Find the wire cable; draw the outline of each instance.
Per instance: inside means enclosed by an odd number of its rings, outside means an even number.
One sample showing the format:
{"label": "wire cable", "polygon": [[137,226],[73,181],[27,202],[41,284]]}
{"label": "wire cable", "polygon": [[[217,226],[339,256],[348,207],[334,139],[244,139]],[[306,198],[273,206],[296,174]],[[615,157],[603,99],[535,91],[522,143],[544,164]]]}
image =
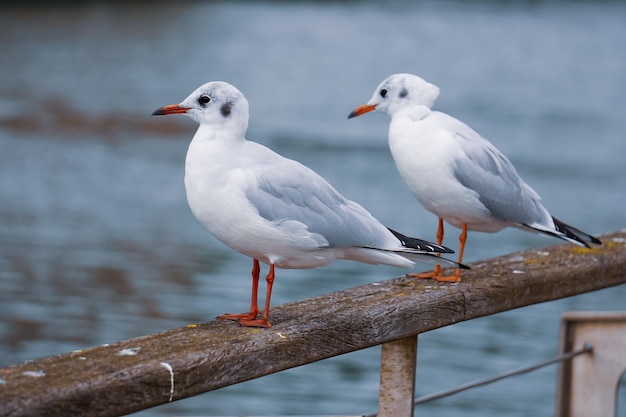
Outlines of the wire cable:
{"label": "wire cable", "polygon": [[[506,378],[523,374],[533,371],[551,364],[566,361],[583,354],[592,353],[593,347],[590,343],[586,343],[582,349],[562,354],[551,359],[547,360],[528,366],[509,371],[496,376],[473,381],[448,390],[441,391],[423,396],[414,400],[414,406],[453,395],[464,391],[473,388],[486,385]],[[363,415],[362,417],[376,417],[377,413]]]}

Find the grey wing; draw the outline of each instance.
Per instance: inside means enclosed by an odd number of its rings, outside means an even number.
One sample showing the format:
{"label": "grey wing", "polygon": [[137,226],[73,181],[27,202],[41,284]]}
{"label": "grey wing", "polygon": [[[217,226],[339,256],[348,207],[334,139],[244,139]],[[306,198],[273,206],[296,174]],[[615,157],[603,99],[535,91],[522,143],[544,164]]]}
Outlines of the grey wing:
{"label": "grey wing", "polygon": [[494,217],[504,221],[528,225],[533,224],[550,224],[550,215],[542,205],[540,196],[522,180],[512,163],[496,148],[486,139],[472,131],[473,134],[455,134],[466,156],[455,161],[454,174],[456,178],[463,186],[476,192],[480,201],[490,212]]}
{"label": "grey wing", "polygon": [[285,165],[265,172],[257,180],[256,186],[248,190],[247,196],[263,218],[283,227],[288,227],[295,222],[301,226],[304,225],[308,231],[317,235],[321,247],[376,247],[385,243],[391,236],[385,227],[361,206],[345,198],[320,176],[313,171],[295,161],[287,160]]}

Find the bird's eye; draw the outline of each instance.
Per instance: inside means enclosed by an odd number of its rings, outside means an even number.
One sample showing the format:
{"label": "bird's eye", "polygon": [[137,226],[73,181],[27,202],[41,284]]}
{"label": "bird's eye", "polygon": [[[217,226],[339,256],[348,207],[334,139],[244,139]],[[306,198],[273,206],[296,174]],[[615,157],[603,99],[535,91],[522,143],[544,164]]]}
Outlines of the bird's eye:
{"label": "bird's eye", "polygon": [[388,90],[383,88],[383,89],[380,90],[380,93],[381,97],[385,98],[388,92]]}
{"label": "bird's eye", "polygon": [[203,95],[199,97],[198,100],[197,100],[200,105],[204,107],[205,105],[211,101],[211,99],[210,97],[206,95]]}

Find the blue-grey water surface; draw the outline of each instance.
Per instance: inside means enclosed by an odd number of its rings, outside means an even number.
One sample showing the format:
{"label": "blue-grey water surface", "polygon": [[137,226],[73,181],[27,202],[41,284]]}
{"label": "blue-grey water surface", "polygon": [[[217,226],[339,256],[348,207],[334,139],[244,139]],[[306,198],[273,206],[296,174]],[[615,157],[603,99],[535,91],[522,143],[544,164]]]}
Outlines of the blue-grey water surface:
{"label": "blue-grey water surface", "polygon": [[[414,72],[442,88],[436,108],[460,118],[490,139],[507,154],[554,215],[590,233],[599,234],[624,228],[626,197],[626,2],[405,2],[368,2],[118,2],[75,5],[2,7],[0,15],[0,366],[147,334],[210,319],[227,311],[244,311],[248,304],[250,260],[215,241],[195,220],[187,207],[182,180],[185,152],[196,125],[185,117],[149,118],[155,108],[178,102],[202,83],[212,80],[230,81],[245,93],[252,107],[248,137],[312,167],[348,197],[361,203],[384,223],[407,234],[434,240],[437,219],[418,205],[397,174],[386,144],[387,117],[377,113],[347,121],[349,111],[368,100],[379,81],[394,72]],[[425,334],[419,337],[417,392],[421,395],[548,358],[556,353],[559,318],[567,310],[625,310],[626,285],[467,322]],[[376,410],[380,348],[371,348],[144,411],[141,416],[337,414],[359,414]],[[556,366],[419,407],[416,415],[483,417],[554,415]],[[398,276],[406,270],[339,261],[320,270],[278,270],[273,305]],[[465,260],[473,261],[558,242],[514,229],[495,234],[470,234]],[[458,230],[450,228],[445,243],[456,249]],[[620,416],[626,416],[626,390],[620,391]]]}

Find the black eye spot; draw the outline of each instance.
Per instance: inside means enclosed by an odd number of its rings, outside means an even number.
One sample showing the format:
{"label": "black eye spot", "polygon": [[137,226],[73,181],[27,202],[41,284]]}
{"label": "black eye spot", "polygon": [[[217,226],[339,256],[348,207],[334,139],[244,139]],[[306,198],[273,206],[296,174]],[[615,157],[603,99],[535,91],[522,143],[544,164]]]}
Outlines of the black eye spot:
{"label": "black eye spot", "polygon": [[405,98],[404,97],[408,96],[408,92],[406,88],[403,88],[399,94],[400,99],[401,98]]}
{"label": "black eye spot", "polygon": [[206,95],[203,95],[199,97],[197,101],[203,107],[211,101],[211,99],[210,97]]}
{"label": "black eye spot", "polygon": [[220,109],[221,114],[225,117],[227,117],[231,114],[232,108],[232,103],[230,102],[226,102],[228,103],[223,104]]}
{"label": "black eye spot", "polygon": [[383,88],[383,89],[380,90],[380,93],[381,97],[385,98],[388,92],[388,90]]}

